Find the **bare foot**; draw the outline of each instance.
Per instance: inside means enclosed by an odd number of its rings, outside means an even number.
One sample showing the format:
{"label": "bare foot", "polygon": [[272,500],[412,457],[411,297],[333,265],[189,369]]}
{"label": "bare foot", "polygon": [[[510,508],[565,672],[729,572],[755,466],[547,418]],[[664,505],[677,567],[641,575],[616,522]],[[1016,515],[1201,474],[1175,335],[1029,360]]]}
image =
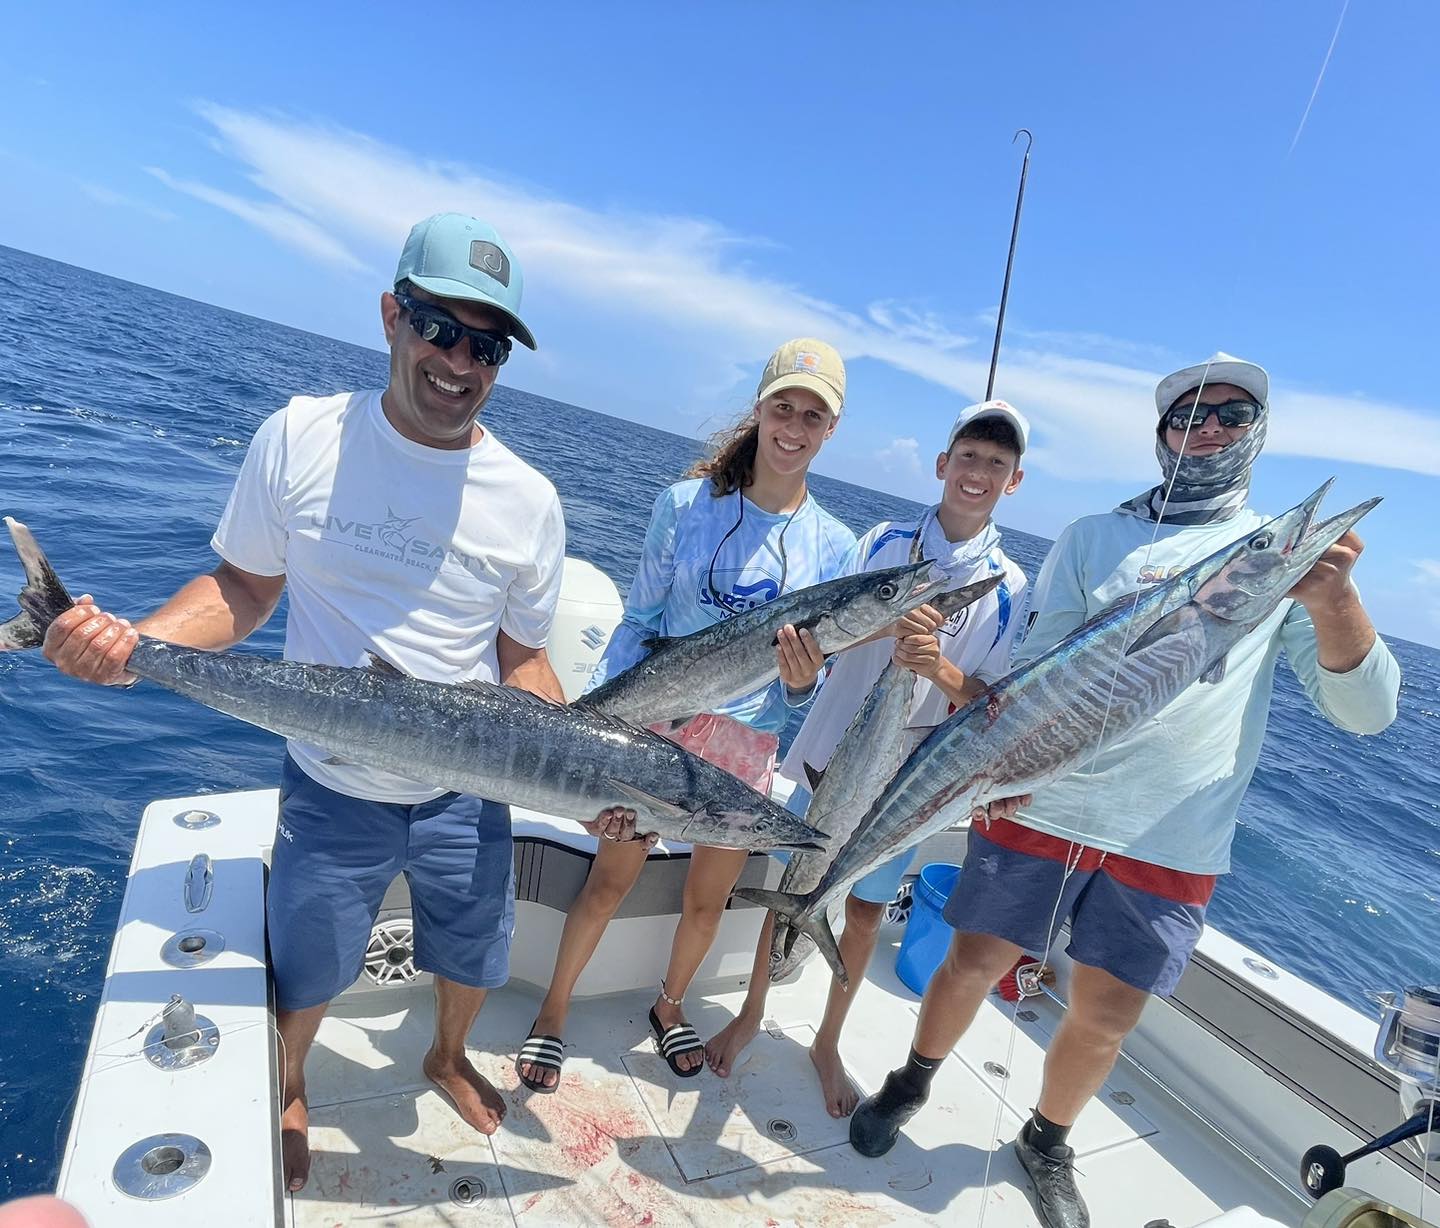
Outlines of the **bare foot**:
{"label": "bare foot", "polygon": [[837,1050],[813,1042],[810,1051],[810,1057],[818,1075],[827,1110],[832,1117],[839,1118],[848,1117],[857,1106],[859,1097],[847,1075]]}
{"label": "bare foot", "polygon": [[[674,1006],[662,999],[657,999],[653,1010],[665,1030],[687,1022],[681,1007]],[[692,1070],[698,1068],[705,1059],[704,1051],[698,1049],[677,1056],[675,1060],[681,1070]]]}
{"label": "bare foot", "polygon": [[[540,1081],[544,1087],[556,1087],[562,1072],[526,1061],[522,1061],[517,1063],[517,1069],[523,1078]],[[529,1035],[542,1035],[563,1036],[566,1019],[564,1015],[547,1015],[542,1011],[531,1026]]]}
{"label": "bare foot", "polygon": [[422,1065],[423,1072],[449,1099],[462,1119],[482,1134],[493,1135],[507,1113],[507,1105],[495,1087],[475,1070],[472,1064],[463,1055],[454,1060],[443,1060],[437,1057],[432,1049],[426,1056]]}
{"label": "bare foot", "polygon": [[705,1058],[712,1071],[720,1077],[727,1077],[741,1053],[758,1034],[759,1020],[742,1014],[735,1018],[710,1040],[705,1047]]}
{"label": "bare foot", "polygon": [[308,1108],[303,1091],[288,1101],[281,1118],[282,1167],[286,1191],[293,1193],[303,1189],[307,1182],[310,1170],[310,1153],[308,1143]]}

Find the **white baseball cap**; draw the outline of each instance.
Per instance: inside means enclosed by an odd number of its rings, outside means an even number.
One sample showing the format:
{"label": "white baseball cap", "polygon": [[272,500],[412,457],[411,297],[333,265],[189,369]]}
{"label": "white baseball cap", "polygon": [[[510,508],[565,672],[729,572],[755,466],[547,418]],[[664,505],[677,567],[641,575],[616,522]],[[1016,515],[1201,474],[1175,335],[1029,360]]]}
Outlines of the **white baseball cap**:
{"label": "white baseball cap", "polygon": [[993,399],[980,403],[971,405],[960,411],[950,431],[946,447],[948,451],[964,428],[974,422],[992,418],[1008,422],[1016,432],[1022,455],[1028,445],[1029,424],[1026,418],[1005,400]]}
{"label": "white baseball cap", "polygon": [[1265,368],[1223,352],[1217,352],[1204,362],[1183,368],[1163,378],[1156,387],[1156,401],[1158,413],[1164,416],[1183,394],[1199,389],[1203,385],[1224,383],[1240,387],[1250,394],[1262,408],[1268,407],[1269,380]]}

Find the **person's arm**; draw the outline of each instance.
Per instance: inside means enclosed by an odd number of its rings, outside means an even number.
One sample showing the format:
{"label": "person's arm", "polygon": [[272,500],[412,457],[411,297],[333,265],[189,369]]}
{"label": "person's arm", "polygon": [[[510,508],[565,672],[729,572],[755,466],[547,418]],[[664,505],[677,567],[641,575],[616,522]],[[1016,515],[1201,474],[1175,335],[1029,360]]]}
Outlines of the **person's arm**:
{"label": "person's arm", "polygon": [[1289,594],[1297,602],[1281,626],[1281,642],[1290,665],[1317,709],[1336,727],[1358,734],[1378,734],[1395,719],[1401,674],[1396,660],[1376,633],[1349,576],[1364,545],[1352,531],[1329,549]]}
{"label": "person's arm", "polygon": [[1287,594],[1306,609],[1314,627],[1319,665],[1332,673],[1346,673],[1356,668],[1369,653],[1377,638],[1376,632],[1361,602],[1359,594],[1351,580],[1351,573],[1364,547],[1358,535],[1352,529],[1326,551],[1303,578]]}
{"label": "person's arm", "polygon": [[195,648],[221,651],[243,640],[270,617],[284,589],[286,536],[280,494],[286,411],[282,409],[263,422],[251,441],[212,543],[223,562],[211,573],[192,579],[158,610],[135,624],[100,609],[88,593],[50,626],[45,639],[44,655],[66,674],[101,685],[128,685],[139,680],[124,669],[141,634]]}
{"label": "person's arm", "polygon": [[496,647],[499,669],[500,684],[523,690],[561,704],[565,702],[562,688],[550,662],[545,647],[531,647],[520,642],[502,630],[497,633]]}
{"label": "person's arm", "polygon": [[893,662],[933,682],[956,708],[961,707],[984,689],[984,684],[968,676],[943,655],[937,634],[944,621],[939,611],[927,603],[910,612],[893,625],[896,635],[892,656]]}
{"label": "person's arm", "polygon": [[195,648],[216,651],[226,649],[246,638],[268,620],[284,591],[285,575],[263,577],[223,562],[214,572],[191,580],[158,610],[134,624],[99,608],[88,593],[80,598],[75,606],[56,619],[47,632],[43,652],[63,673],[100,685],[127,685],[137,679],[124,668],[141,635]]}
{"label": "person's arm", "polygon": [[674,576],[674,555],[677,515],[672,487],[661,492],[654,505],[640,559],[627,595],[622,620],[614,629],[585,688],[587,692],[634,665],[648,654],[645,641],[659,635]]}

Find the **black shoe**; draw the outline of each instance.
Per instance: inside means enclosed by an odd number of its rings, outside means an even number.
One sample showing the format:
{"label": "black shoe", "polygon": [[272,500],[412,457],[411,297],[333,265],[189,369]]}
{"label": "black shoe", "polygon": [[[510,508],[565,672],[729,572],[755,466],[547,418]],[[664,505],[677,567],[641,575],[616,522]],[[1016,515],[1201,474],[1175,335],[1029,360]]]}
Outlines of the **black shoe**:
{"label": "black shoe", "polygon": [[1074,1178],[1074,1149],[1066,1146],[1057,1149],[1057,1156],[1041,1152],[1027,1141],[1026,1131],[1022,1130],[1014,1143],[1015,1152],[1031,1180],[1035,1193],[1034,1202],[1041,1222],[1048,1228],[1090,1228],[1090,1218],[1085,1204],[1077,1189]]}
{"label": "black shoe", "polygon": [[896,1072],[888,1073],[879,1092],[861,1101],[850,1118],[849,1139],[855,1150],[868,1157],[879,1157],[891,1150],[897,1140],[900,1130],[926,1102],[927,1095],[914,1096],[896,1079]]}

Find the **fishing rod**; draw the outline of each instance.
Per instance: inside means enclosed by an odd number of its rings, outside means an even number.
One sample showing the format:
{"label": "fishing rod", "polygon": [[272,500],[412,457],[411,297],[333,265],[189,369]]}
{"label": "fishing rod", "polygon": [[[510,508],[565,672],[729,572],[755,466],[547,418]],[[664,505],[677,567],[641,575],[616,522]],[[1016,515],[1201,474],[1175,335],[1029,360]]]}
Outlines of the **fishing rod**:
{"label": "fishing rod", "polygon": [[1028,129],[1022,128],[1016,132],[1011,145],[1023,135],[1027,141],[1020,177],[1009,248],[1002,287],[997,324],[989,371],[985,400],[992,399],[1016,247],[1031,149],[1033,145],[1033,136]]}

